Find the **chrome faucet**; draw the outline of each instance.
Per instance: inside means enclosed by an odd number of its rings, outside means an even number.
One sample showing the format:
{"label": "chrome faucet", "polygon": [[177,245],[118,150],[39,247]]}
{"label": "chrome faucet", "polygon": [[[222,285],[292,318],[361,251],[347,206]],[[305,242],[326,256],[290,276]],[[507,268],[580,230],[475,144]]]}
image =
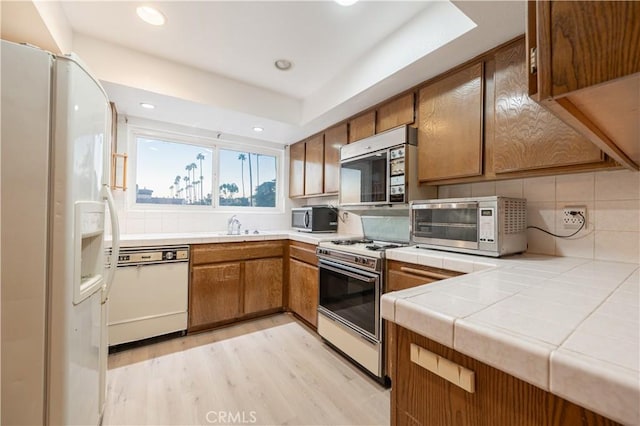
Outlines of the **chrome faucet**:
{"label": "chrome faucet", "polygon": [[228,235],[240,235],[240,232],[241,224],[239,220],[236,215],[233,215],[228,221]]}

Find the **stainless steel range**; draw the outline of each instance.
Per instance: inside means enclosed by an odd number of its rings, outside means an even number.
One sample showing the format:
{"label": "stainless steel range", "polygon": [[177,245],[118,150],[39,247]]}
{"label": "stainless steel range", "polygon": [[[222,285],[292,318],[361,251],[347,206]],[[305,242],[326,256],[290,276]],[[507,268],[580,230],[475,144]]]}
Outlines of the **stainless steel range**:
{"label": "stainless steel range", "polygon": [[327,342],[361,366],[383,383],[385,376],[383,354],[383,341],[382,320],[380,314],[380,297],[384,288],[384,250],[399,247],[407,244],[393,243],[369,240],[338,240],[320,243],[316,251],[319,261],[319,287],[318,332]]}

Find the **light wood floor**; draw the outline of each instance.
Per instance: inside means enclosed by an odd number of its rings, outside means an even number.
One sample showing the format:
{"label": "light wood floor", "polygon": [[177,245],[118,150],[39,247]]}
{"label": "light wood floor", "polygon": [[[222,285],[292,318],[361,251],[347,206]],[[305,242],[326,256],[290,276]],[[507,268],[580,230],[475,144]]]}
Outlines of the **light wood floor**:
{"label": "light wood floor", "polygon": [[109,360],[107,400],[103,425],[173,424],[177,425],[200,424],[315,425],[389,425],[389,391],[377,384],[322,342],[319,337],[288,315],[280,314],[205,333],[175,339],[110,355]]}

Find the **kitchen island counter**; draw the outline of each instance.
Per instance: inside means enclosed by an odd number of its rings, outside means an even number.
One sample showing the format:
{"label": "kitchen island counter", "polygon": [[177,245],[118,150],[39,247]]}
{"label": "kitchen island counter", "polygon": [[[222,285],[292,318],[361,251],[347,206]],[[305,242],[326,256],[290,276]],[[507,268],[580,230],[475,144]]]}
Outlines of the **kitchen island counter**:
{"label": "kitchen island counter", "polygon": [[640,272],[637,264],[535,255],[519,255],[496,259],[408,247],[386,251],[389,259],[459,271],[467,274],[434,283],[382,295],[381,306],[383,318],[604,416],[626,424],[640,424],[638,403],[640,399],[639,336],[639,292]]}

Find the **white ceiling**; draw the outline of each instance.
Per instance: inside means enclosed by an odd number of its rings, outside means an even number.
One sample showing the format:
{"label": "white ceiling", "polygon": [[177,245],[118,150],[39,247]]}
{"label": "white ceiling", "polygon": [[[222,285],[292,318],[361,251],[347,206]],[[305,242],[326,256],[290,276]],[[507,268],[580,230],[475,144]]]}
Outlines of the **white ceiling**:
{"label": "white ceiling", "polygon": [[[63,8],[74,31],[149,54],[302,99],[316,91],[354,60],[373,48],[391,33],[427,6],[428,1],[361,2],[350,7],[343,7],[332,1],[275,2],[271,1],[218,1],[198,2],[170,1],[157,3],[156,7],[168,18],[164,27],[153,27],[141,21],[134,12],[139,2],[82,2],[63,2]],[[279,57],[293,61],[294,66],[288,73],[277,70],[273,64]]]}
{"label": "white ceiling", "polygon": [[[73,48],[103,82],[108,93],[123,114],[216,131],[231,135],[280,143],[292,143],[440,73],[524,32],[524,1],[518,1],[388,1],[362,0],[351,7],[342,7],[331,1],[159,1],[151,3],[167,16],[167,25],[156,28],[140,21],[134,10],[143,2],[127,1],[59,1],[61,13],[51,13],[51,2],[33,1],[43,16],[41,3],[47,4],[46,25],[60,33],[62,19],[72,32]],[[281,57],[294,63],[292,70],[284,72],[275,69],[273,62]],[[158,107],[151,111],[140,109],[139,102],[153,102]],[[256,135],[251,129],[255,126],[265,127],[265,132]],[[55,25],[49,25],[53,14],[56,18]]]}

